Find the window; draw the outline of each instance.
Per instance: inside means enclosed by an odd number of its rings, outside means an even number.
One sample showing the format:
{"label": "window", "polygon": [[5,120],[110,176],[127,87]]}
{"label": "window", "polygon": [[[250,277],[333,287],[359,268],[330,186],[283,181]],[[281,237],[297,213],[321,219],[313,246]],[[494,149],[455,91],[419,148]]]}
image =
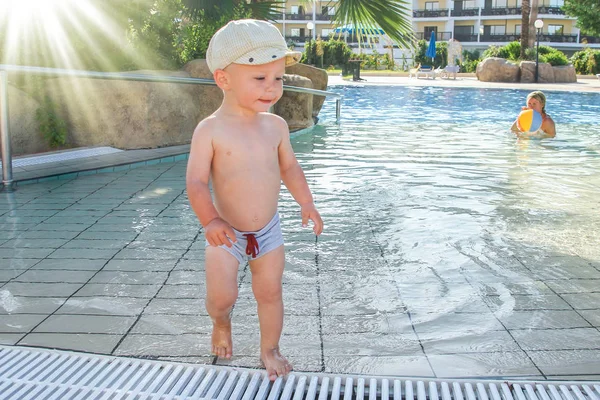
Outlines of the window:
{"label": "window", "polygon": [[468,0],[462,2],[463,9],[468,9],[477,8],[477,4],[475,0]]}
{"label": "window", "polygon": [[291,6],[291,13],[294,14],[299,14],[299,6]]}
{"label": "window", "polygon": [[335,30],[333,29],[327,28],[323,28],[321,31],[321,36],[324,37],[329,36],[333,36],[335,34]]}
{"label": "window", "polygon": [[549,6],[554,7],[560,7],[564,6],[564,0],[549,0]]}
{"label": "window", "polygon": [[521,24],[517,24],[519,25],[515,25],[515,32],[514,30],[515,35],[520,35],[521,33]]}
{"label": "window", "polygon": [[425,2],[425,9],[428,10],[438,10],[439,8],[439,2]]}
{"label": "window", "polygon": [[331,16],[335,14],[335,8],[330,6],[323,6],[322,9],[322,15],[327,15]]}
{"label": "window", "polygon": [[455,26],[454,29],[455,36],[459,36],[472,35],[474,31],[474,26]]}
{"label": "window", "polygon": [[554,25],[550,24],[549,26],[548,24],[548,34],[553,35],[562,35],[564,30],[564,26],[562,25]]}
{"label": "window", "polygon": [[292,28],[291,31],[291,36],[296,37],[302,36],[300,34],[300,29],[298,28]]}
{"label": "window", "polygon": [[507,6],[507,0],[494,0],[493,5],[494,8],[506,8]]}
{"label": "window", "polygon": [[491,25],[490,28],[490,34],[493,35],[503,35],[506,33],[506,29],[505,25]]}

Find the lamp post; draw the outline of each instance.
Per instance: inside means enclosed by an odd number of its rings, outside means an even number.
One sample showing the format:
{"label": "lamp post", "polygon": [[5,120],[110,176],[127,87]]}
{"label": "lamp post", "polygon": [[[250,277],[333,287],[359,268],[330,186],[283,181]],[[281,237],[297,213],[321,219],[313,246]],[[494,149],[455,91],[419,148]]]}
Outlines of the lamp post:
{"label": "lamp post", "polygon": [[539,19],[537,19],[534,23],[535,28],[537,29],[536,36],[537,40],[536,51],[536,60],[535,79],[535,83],[538,83],[539,71],[539,43],[540,37],[539,39],[541,29],[542,29],[544,24],[543,20]]}
{"label": "lamp post", "polygon": [[313,35],[314,23],[311,21],[310,20],[307,24],[307,28],[309,31],[309,37],[312,39],[314,39]]}

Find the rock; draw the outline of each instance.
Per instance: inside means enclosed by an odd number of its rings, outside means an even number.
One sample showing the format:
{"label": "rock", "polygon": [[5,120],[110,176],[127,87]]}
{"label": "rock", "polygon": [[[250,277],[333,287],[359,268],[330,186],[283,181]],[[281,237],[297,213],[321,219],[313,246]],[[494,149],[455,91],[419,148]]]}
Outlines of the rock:
{"label": "rock", "polygon": [[9,112],[9,131],[12,155],[14,156],[49,151],[50,147],[47,140],[43,138],[39,130],[39,124],[36,119],[36,112],[40,108],[40,104],[36,100],[26,93],[19,89],[9,84],[8,86]]}
{"label": "rock", "polygon": [[[286,68],[286,73],[298,75],[305,77],[311,80],[314,89],[323,90],[323,91],[327,90],[328,80],[328,75],[326,70],[299,63]],[[313,103],[313,118],[317,118],[320,111],[325,100],[325,96],[314,96]]]}
{"label": "rock", "polygon": [[[535,83],[535,75],[536,63],[532,61],[523,61],[520,63],[521,73],[521,83]],[[555,83],[554,73],[553,68],[549,63],[538,63],[538,83]]]}
{"label": "rock", "polygon": [[[63,116],[69,124],[70,144],[74,146],[111,146],[123,149],[152,148],[190,143],[194,128],[200,120],[214,111],[214,102],[204,92],[212,88],[184,84],[125,81],[77,78],[60,78],[48,80],[47,85],[48,93],[55,102],[64,108]],[[159,71],[131,71],[131,73],[190,77],[187,72]]]}
{"label": "rock", "polygon": [[188,73],[192,78],[196,78],[213,79],[213,75],[208,67],[207,63],[205,59],[195,59],[185,64],[182,69]]}
{"label": "rock", "polygon": [[576,83],[577,79],[576,72],[574,66],[571,65],[567,66],[556,66],[552,67],[554,71],[554,78],[556,83]]}
{"label": "rock", "polygon": [[493,57],[485,59],[477,65],[476,74],[478,80],[486,82],[518,82],[520,77],[520,67],[505,60],[506,59]]}
{"label": "rock", "polygon": [[[312,127],[314,125],[313,110],[314,110],[313,103],[314,95],[289,91],[285,91],[281,99],[275,104],[273,112],[286,120],[291,131]],[[284,74],[284,84],[291,86],[313,88],[313,82],[308,78],[298,75]]]}

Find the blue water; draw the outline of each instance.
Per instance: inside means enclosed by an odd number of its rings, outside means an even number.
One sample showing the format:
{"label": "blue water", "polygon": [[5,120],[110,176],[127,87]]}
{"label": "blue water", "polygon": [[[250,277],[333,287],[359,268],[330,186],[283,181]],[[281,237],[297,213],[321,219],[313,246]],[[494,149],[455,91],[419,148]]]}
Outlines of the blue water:
{"label": "blue water", "polygon": [[549,92],[547,110],[557,124],[557,138],[539,140],[518,139],[508,130],[526,99],[527,91],[366,86],[333,88],[344,96],[340,125],[335,124],[335,101],[327,100],[321,114],[321,124],[310,133],[296,137],[293,142],[325,221],[325,232],[318,242],[320,266],[327,280],[346,282],[344,288],[330,295],[352,303],[360,313],[397,313],[399,303],[408,314],[426,354],[464,356],[473,364],[470,354],[478,353],[480,361],[493,354],[478,373],[489,374],[567,373],[567,369],[552,369],[552,362],[566,358],[574,367],[568,372],[598,371],[600,340],[600,294],[600,238],[600,94]]}

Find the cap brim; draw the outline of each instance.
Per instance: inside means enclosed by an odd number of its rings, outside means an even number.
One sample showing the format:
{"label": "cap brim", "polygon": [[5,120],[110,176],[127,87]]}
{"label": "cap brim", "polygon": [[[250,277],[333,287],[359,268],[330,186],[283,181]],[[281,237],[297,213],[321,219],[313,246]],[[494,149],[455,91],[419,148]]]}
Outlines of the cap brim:
{"label": "cap brim", "polygon": [[292,51],[286,48],[272,47],[274,48],[261,48],[250,51],[234,61],[233,63],[245,65],[260,65],[269,63],[284,58],[286,59],[285,67],[290,66],[299,62],[303,53],[296,51]]}

